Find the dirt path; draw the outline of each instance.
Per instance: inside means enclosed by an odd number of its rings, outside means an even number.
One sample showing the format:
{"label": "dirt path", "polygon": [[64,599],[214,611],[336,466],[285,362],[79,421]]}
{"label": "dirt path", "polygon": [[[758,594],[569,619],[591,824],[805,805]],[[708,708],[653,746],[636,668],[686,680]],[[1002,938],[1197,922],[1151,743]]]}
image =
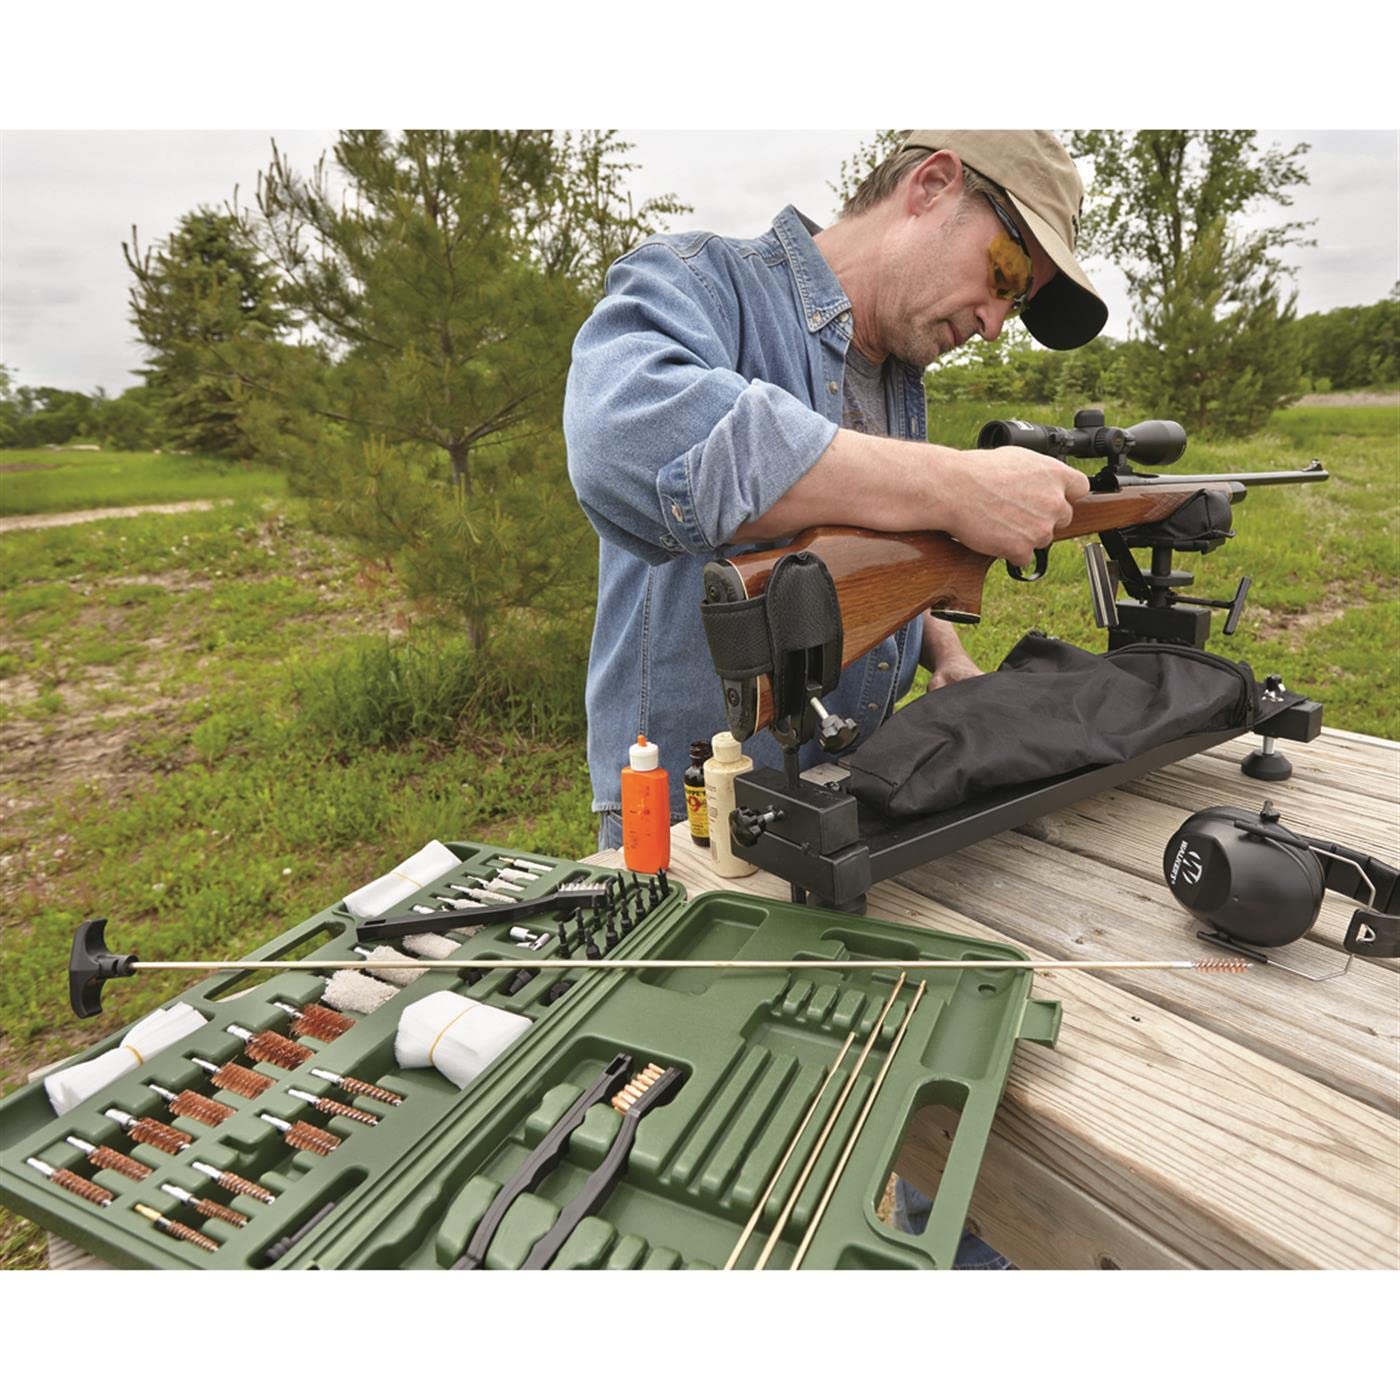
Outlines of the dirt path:
{"label": "dirt path", "polygon": [[171,514],[192,511],[206,511],[221,505],[233,504],[232,501],[195,500],[191,501],[124,507],[85,510],[72,512],[8,517],[0,520],[0,533],[16,530],[67,526],[101,520],[131,517],[149,513]]}

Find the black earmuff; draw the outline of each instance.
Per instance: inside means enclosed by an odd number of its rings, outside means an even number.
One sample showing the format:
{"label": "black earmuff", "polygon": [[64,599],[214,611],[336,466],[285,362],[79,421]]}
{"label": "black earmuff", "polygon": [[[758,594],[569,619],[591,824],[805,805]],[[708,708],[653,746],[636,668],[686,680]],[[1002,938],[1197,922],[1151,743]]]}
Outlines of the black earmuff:
{"label": "black earmuff", "polygon": [[1301,938],[1316,922],[1326,890],[1331,889],[1368,905],[1354,913],[1344,944],[1347,951],[1373,957],[1400,956],[1400,873],[1363,852],[1296,833],[1284,826],[1271,802],[1257,814],[1229,805],[1208,808],[1190,817],[1168,841],[1163,858],[1163,873],[1175,898],[1215,931],[1236,942],[1262,948],[1278,948]]}

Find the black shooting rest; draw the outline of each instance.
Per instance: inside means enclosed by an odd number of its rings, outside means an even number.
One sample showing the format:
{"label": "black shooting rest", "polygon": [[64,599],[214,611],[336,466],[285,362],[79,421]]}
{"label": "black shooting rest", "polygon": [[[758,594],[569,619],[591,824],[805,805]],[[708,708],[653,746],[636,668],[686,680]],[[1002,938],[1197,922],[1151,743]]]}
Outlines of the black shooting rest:
{"label": "black shooting rest", "polygon": [[904,821],[890,821],[847,794],[842,779],[822,784],[798,778],[795,783],[779,769],[760,769],[735,779],[736,819],[746,810],[758,816],[754,844],[735,848],[742,857],[791,882],[794,902],[812,901],[853,913],[863,912],[869,886],[943,856],[1249,732],[1263,737],[1265,748],[1242,761],[1245,773],[1263,779],[1286,776],[1290,766],[1272,748],[1279,737],[1307,743],[1317,737],[1322,727],[1322,704],[1285,691],[1286,706],[1255,727],[1189,736],[1158,746],[1122,763],[1090,767],[1055,778],[1004,788],[947,811]]}

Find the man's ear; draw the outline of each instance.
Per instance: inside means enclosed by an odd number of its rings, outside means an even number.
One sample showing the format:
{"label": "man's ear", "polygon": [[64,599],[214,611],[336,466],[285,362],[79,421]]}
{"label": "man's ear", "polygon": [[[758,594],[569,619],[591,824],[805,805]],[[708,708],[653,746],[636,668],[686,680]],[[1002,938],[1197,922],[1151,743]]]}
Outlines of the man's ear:
{"label": "man's ear", "polygon": [[913,170],[905,185],[905,212],[914,217],[930,212],[941,203],[956,203],[961,196],[964,184],[963,165],[957,154],[949,150],[941,150],[933,153]]}

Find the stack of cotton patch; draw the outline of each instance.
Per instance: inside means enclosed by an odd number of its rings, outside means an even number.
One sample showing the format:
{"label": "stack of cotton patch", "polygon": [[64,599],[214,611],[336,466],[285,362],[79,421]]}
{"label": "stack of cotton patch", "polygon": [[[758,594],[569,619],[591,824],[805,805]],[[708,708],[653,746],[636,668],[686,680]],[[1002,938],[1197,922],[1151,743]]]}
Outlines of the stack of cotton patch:
{"label": "stack of cotton patch", "polygon": [[442,842],[432,841],[393,870],[346,896],[344,902],[350,913],[360,919],[376,917],[459,866],[461,861]]}
{"label": "stack of cotton patch", "polygon": [[445,989],[432,994],[406,1008],[400,1020],[395,1041],[395,1058],[402,1069],[434,1067],[460,1088],[465,1087],[532,1026],[529,1018],[481,1003]]}
{"label": "stack of cotton patch", "polygon": [[116,1047],[95,1058],[49,1075],[44,1081],[46,1091],[56,1114],[63,1114],[137,1066],[206,1024],[207,1018],[184,1002],[171,1007],[158,1009],[131,1027]]}

